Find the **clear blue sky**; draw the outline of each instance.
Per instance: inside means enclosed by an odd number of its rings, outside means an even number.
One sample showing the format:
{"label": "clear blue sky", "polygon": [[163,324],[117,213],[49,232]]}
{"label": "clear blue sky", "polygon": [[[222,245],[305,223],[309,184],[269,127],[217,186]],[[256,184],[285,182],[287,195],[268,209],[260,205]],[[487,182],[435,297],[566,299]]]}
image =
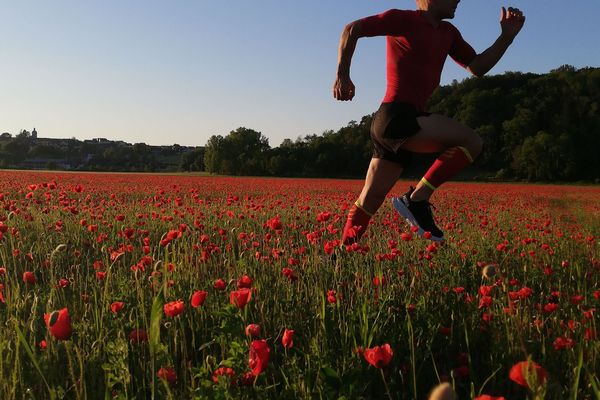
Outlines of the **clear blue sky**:
{"label": "clear blue sky", "polygon": [[[37,128],[41,137],[76,137],[80,139],[99,137],[152,144],[204,145],[211,135],[228,133],[241,125],[262,132],[274,148],[284,139],[335,130],[376,110],[383,96],[385,87],[385,38],[360,39],[352,64],[352,78],[358,90],[354,102],[337,102],[332,98],[331,89],[336,68],[339,36],[344,25],[353,20],[392,8],[415,9],[413,0],[305,0],[299,1],[273,0],[180,0],[176,1],[138,0],[66,1],[0,0],[0,132],[18,133],[22,129]],[[514,0],[510,3],[496,0],[462,0],[453,22],[478,52],[485,50],[499,35],[499,14],[501,5],[520,7],[527,17],[525,27],[505,56],[490,73],[497,74],[508,70],[541,73],[565,64],[600,67],[599,37],[600,0]],[[442,76],[442,84],[466,78],[467,74],[450,60]]]}

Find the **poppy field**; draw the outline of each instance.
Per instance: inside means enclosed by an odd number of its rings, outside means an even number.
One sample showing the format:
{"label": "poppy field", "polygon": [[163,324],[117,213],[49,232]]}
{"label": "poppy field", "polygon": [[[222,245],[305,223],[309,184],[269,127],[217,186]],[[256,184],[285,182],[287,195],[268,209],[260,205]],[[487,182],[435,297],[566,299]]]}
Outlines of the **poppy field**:
{"label": "poppy field", "polygon": [[[600,399],[600,343],[597,332],[600,307],[600,187],[594,186],[447,183],[433,197],[437,222],[447,238],[442,245],[418,237],[386,201],[357,245],[340,246],[341,228],[363,185],[360,180],[329,180],[0,171],[0,398],[183,399],[273,398],[298,399],[426,399],[433,386],[448,381],[461,399]],[[390,195],[400,196],[408,188],[409,182],[398,182]]]}

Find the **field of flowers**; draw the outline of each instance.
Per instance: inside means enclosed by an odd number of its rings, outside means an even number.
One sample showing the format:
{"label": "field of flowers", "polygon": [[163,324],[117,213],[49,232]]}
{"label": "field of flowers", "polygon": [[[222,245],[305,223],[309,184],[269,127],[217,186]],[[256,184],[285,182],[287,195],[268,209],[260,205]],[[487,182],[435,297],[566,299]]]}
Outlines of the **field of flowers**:
{"label": "field of flowers", "polygon": [[[0,398],[119,398],[208,398],[425,399],[436,383],[449,381],[461,399],[600,399],[600,345],[597,320],[600,309],[600,187],[448,183],[433,197],[438,225],[445,231],[447,242],[439,245],[416,237],[387,201],[373,220],[361,244],[344,249],[338,243],[348,210],[360,192],[362,181],[238,178],[117,174],[89,174],[0,171]],[[409,183],[400,181],[391,194],[403,194]]]}

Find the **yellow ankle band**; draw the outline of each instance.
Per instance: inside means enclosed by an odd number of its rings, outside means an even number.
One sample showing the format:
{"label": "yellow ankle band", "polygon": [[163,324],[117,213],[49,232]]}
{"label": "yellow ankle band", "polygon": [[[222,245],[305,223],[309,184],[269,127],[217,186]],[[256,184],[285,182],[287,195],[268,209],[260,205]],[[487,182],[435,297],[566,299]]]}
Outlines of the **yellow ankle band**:
{"label": "yellow ankle band", "polygon": [[432,190],[436,190],[437,188],[434,186],[428,181],[423,177],[421,180],[421,181],[424,185],[428,187]]}

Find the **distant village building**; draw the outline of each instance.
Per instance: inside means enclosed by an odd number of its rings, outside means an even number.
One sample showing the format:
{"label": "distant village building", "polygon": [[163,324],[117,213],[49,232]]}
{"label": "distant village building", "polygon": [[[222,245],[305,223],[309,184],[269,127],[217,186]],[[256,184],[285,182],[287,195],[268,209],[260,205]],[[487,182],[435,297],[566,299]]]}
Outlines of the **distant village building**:
{"label": "distant village building", "polygon": [[35,126],[33,130],[31,133],[31,138],[33,139],[37,139],[38,132],[36,131]]}

